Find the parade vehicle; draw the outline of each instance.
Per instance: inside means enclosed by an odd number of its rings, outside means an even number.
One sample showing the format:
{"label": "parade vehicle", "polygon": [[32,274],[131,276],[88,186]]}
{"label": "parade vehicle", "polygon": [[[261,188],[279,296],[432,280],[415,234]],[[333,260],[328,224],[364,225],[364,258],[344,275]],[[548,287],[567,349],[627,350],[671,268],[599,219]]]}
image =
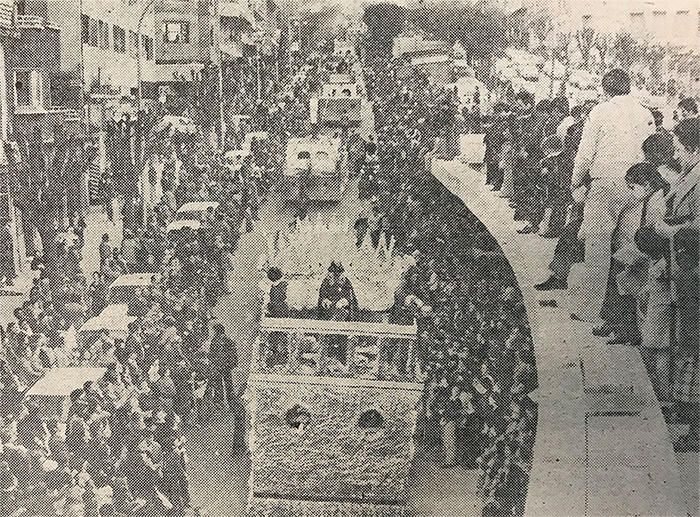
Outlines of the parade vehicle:
{"label": "parade vehicle", "polygon": [[[176,213],[176,220],[168,224],[166,230],[168,233],[186,228],[190,228],[196,230],[201,227],[201,223],[205,217],[210,207],[215,211],[219,207],[219,202],[189,202],[181,206]],[[240,155],[245,155],[245,151],[239,151]],[[243,159],[239,157],[239,160]]]}
{"label": "parade vehicle", "polygon": [[198,220],[177,220],[168,224],[166,228],[167,233],[179,231],[187,228],[197,231],[201,226],[201,222]]}
{"label": "parade vehicle", "polygon": [[184,204],[177,210],[176,219],[179,220],[195,220],[199,221],[203,220],[206,215],[210,207],[215,210],[219,207],[219,202],[207,201],[202,201],[200,202],[189,202]]}
{"label": "parade vehicle", "polygon": [[303,196],[311,201],[340,201],[347,187],[349,180],[349,173],[346,154],[343,149],[340,138],[332,136],[323,135],[316,138],[311,137],[301,138],[290,138],[287,143],[284,172],[279,188],[283,199],[288,200],[296,200]]}
{"label": "parade vehicle", "polygon": [[[76,336],[76,349],[72,351],[73,358],[80,364],[87,358],[83,355],[93,350],[95,345],[104,333],[107,339],[113,340],[117,339],[125,341],[129,335],[129,325],[138,319],[134,316],[128,316],[128,306],[124,303],[108,305],[100,314],[89,319],[79,329]],[[99,350],[88,362],[93,366],[107,366],[107,364],[102,365],[99,358],[104,350]]]}
{"label": "parade vehicle", "polygon": [[489,104],[489,93],[488,89],[484,83],[472,77],[460,77],[453,83],[449,83],[445,85],[445,89],[454,91],[459,102],[460,108],[464,108],[473,109],[475,102],[475,96],[478,91],[478,99],[482,111],[488,110]]}
{"label": "parade vehicle", "polygon": [[98,315],[91,318],[84,323],[80,328],[78,333],[77,340],[79,346],[91,345],[96,339],[99,333],[103,331],[107,331],[111,337],[125,340],[128,335],[128,325],[137,319],[128,315],[128,306],[124,303],[110,304]]}
{"label": "parade vehicle", "polygon": [[107,299],[109,304],[125,304],[134,296],[138,290],[151,285],[152,273],[133,273],[121,275],[109,286]]}
{"label": "parade vehicle", "polygon": [[[351,218],[324,220],[320,217],[297,220],[293,230],[271,233],[266,235],[266,252],[262,258],[263,270],[265,264],[280,269],[287,285],[287,304],[295,317],[312,318],[317,310],[319,287],[328,273],[327,266],[336,260],[344,264],[346,278],[352,283],[358,306],[358,318],[367,321],[387,320],[395,302],[396,295],[407,271],[415,264],[415,259],[409,255],[395,254],[395,240],[382,233],[374,238],[367,231],[363,236],[359,236]],[[264,280],[261,286],[264,313],[266,311],[269,286]]]}
{"label": "parade vehicle", "polygon": [[327,83],[323,85],[322,90],[317,98],[312,98],[310,102],[310,109],[312,122],[316,122],[324,126],[335,127],[359,127],[361,123],[362,111],[361,87],[355,82],[350,74],[332,74]]}
{"label": "parade vehicle", "polygon": [[371,322],[355,322],[265,317],[261,322],[245,397],[251,417],[249,444],[251,467],[248,500],[248,515],[341,515],[406,516],[409,475],[415,451],[414,438],[423,386],[416,376],[416,326]]}

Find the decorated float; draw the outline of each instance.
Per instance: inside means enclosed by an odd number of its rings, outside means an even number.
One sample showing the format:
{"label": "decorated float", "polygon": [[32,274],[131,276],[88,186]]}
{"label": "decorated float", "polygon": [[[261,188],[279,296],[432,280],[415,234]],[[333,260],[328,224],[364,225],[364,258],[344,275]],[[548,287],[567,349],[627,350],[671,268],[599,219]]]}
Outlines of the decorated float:
{"label": "decorated float", "polygon": [[406,511],[407,481],[414,453],[414,436],[422,385],[414,380],[416,327],[384,323],[350,322],[265,317],[262,322],[255,349],[246,398],[251,417],[250,448],[252,461],[248,513],[253,516],[286,515],[306,516],[325,515],[404,516]]}
{"label": "decorated float", "polygon": [[335,127],[358,127],[361,123],[362,113],[361,109],[363,100],[361,88],[355,81],[352,74],[339,73],[341,74],[331,74],[327,83],[323,85],[320,96],[311,100],[310,110],[313,119],[324,126]]}
{"label": "decorated float", "polygon": [[[368,232],[358,247],[357,238],[349,219],[325,222],[318,216],[314,219],[297,220],[292,231],[282,231],[267,235],[267,250],[261,262],[266,267],[276,267],[281,271],[287,284],[287,302],[294,315],[307,318],[313,317],[317,306],[319,287],[327,273],[328,265],[334,261],[343,263],[346,276],[353,285],[362,319],[377,320],[394,306],[395,294],[406,271],[416,263],[411,255],[394,255],[394,238],[389,239],[383,234],[379,235],[377,247],[373,243]],[[270,284],[266,282],[262,286],[265,294],[263,302],[266,306]]]}
{"label": "decorated float", "polygon": [[[264,315],[253,350],[251,372],[245,397],[251,417],[250,446],[252,462],[248,514],[255,516],[284,515],[306,516],[325,515],[357,515],[387,517],[405,516],[408,475],[414,453],[414,434],[423,384],[417,381],[416,324],[402,325],[388,323],[387,312],[393,305],[395,294],[404,274],[414,263],[411,256],[394,256],[394,243],[381,234],[375,247],[369,234],[357,245],[358,238],[349,219],[324,221],[320,219],[297,220],[292,231],[267,235],[267,251],[261,256],[260,267],[267,269],[270,282],[261,284],[264,291]],[[269,293],[283,281],[288,284],[281,297]],[[359,311],[343,311],[347,305],[356,305]],[[319,310],[332,297],[328,312]],[[335,287],[325,291],[329,282],[336,282]]]}

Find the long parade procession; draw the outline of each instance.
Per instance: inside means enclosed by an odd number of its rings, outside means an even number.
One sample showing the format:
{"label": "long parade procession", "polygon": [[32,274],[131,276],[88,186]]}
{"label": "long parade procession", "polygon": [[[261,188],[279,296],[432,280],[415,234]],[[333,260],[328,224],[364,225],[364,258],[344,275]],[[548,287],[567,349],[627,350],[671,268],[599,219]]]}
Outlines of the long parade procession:
{"label": "long parade procession", "polygon": [[[662,57],[620,28],[607,37],[580,5],[535,6],[533,2],[465,2],[302,6],[261,2],[175,0],[97,6],[90,0],[73,13],[82,25],[78,111],[40,104],[61,97],[58,64],[70,61],[68,19],[31,3],[0,0],[0,15],[8,8],[10,33],[0,32],[0,73],[8,66],[12,125],[2,128],[1,192],[9,206],[0,252],[0,515],[13,517],[328,516],[698,515],[698,268],[697,189],[700,149],[696,52],[673,40]],[[115,52],[121,72],[135,64],[136,86],[119,93],[106,53]],[[36,67],[19,55],[40,39],[50,51]],[[625,18],[638,7],[625,5],[614,16]],[[583,12],[584,28],[565,28]],[[173,78],[156,79],[159,66]]]}

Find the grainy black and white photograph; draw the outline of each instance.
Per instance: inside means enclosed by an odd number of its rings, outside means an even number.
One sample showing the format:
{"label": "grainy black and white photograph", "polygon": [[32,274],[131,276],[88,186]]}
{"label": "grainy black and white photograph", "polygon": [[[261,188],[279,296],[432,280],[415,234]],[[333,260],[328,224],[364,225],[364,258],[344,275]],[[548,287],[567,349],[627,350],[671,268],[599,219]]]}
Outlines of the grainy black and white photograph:
{"label": "grainy black and white photograph", "polygon": [[0,517],[699,517],[698,232],[700,161],[700,6],[696,0],[0,0]]}

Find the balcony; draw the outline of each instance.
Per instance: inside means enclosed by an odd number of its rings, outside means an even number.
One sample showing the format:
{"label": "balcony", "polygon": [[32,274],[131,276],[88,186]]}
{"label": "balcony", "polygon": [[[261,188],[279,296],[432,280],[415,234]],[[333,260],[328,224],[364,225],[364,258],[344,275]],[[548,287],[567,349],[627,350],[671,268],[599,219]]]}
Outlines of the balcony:
{"label": "balcony", "polygon": [[43,29],[46,25],[43,17],[31,15],[18,15],[16,18],[16,27],[19,29]]}

